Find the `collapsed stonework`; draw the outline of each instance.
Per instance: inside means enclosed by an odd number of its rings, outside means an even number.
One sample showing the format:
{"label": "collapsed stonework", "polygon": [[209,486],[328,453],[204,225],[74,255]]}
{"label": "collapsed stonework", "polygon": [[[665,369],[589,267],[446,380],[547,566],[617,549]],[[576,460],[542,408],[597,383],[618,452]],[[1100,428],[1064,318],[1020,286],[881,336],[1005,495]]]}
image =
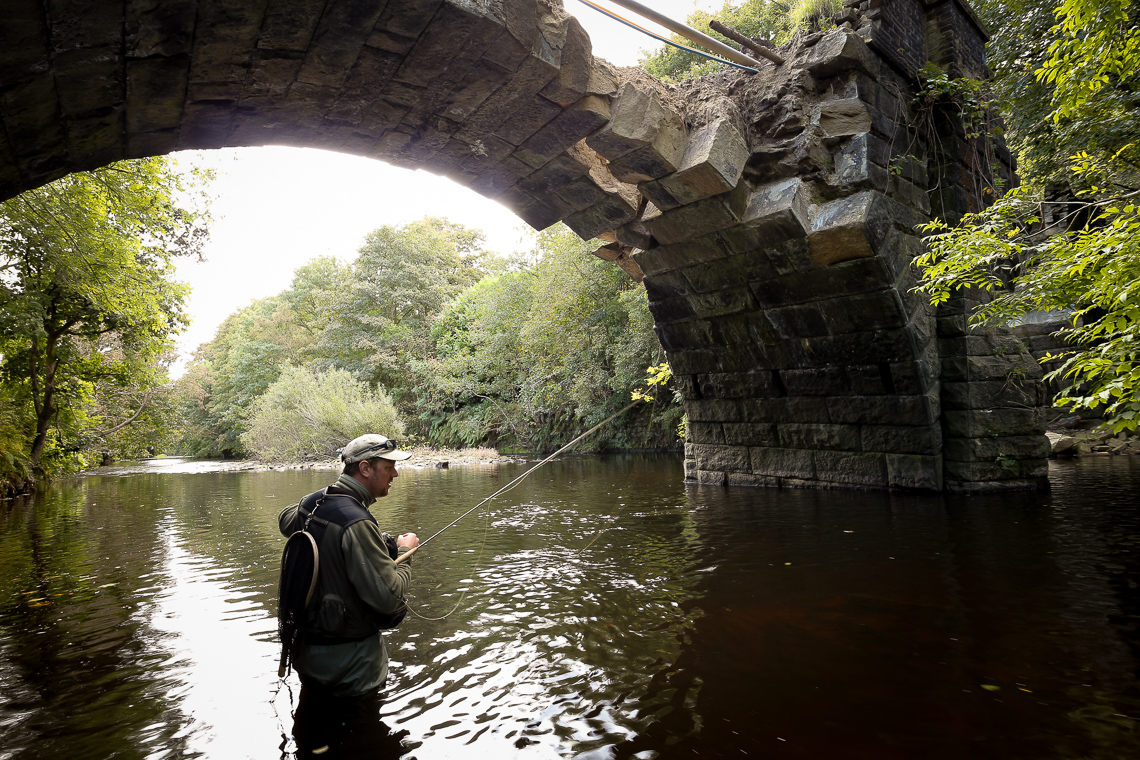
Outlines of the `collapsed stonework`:
{"label": "collapsed stonework", "polygon": [[[505,205],[538,230],[562,220],[581,237],[606,241],[597,252],[645,284],[660,339],[682,390],[690,423],[685,474],[703,483],[982,490],[1041,486],[1047,449],[1040,412],[1040,370],[1012,336],[971,332],[963,300],[936,311],[913,291],[916,273],[910,262],[923,246],[914,228],[935,214],[952,219],[984,202],[976,179],[992,158],[949,117],[939,118],[937,140],[911,125],[918,66],[931,59],[956,75],[984,76],[984,32],[962,0],[851,0],[836,30],[798,37],[780,52],[787,61],[666,86],[638,69],[618,69],[593,56],[588,36],[557,0],[101,0],[77,5],[50,0],[11,0],[0,32],[0,197],[6,198],[72,171],[181,149],[273,144],[301,145],[353,153],[441,174]],[[1012,160],[998,146],[998,161],[1010,175]]]}

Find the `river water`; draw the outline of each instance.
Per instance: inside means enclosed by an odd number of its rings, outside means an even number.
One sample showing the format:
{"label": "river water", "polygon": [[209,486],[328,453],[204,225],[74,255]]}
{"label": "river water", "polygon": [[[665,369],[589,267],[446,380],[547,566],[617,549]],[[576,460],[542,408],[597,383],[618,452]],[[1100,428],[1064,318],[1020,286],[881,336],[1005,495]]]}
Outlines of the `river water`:
{"label": "river water", "polygon": [[[1140,758],[1140,560],[1140,457],[1097,458],[1051,465],[1051,493],[974,497],[862,492],[718,488],[685,484],[675,455],[624,455],[555,461],[424,549],[414,564],[413,614],[388,637],[393,672],[361,758],[875,758]],[[329,471],[225,472],[212,463],[164,460],[61,482],[35,501],[0,503],[0,758],[293,758],[304,738],[293,730],[300,686],[276,678],[275,589],[282,541],[275,524],[278,510],[331,480]],[[522,471],[522,464],[406,470],[374,509],[383,528],[429,534]],[[357,729],[325,716],[319,720],[336,735]]]}

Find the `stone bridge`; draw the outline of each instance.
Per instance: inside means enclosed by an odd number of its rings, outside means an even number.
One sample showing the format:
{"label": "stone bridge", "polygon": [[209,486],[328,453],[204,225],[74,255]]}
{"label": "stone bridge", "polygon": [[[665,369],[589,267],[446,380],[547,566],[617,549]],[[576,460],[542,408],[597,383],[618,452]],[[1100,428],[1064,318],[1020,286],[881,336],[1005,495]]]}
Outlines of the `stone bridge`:
{"label": "stone bridge", "polygon": [[685,475],[711,484],[984,490],[1041,487],[1046,472],[1040,370],[1013,336],[968,330],[965,300],[936,311],[912,292],[916,273],[910,262],[923,245],[914,228],[934,214],[953,219],[982,202],[983,181],[995,162],[1008,176],[1012,161],[1002,147],[968,141],[953,114],[916,115],[911,104],[920,65],[930,59],[957,75],[985,77],[984,30],[963,0],[849,0],[838,27],[825,34],[800,35],[781,50],[785,63],[759,65],[759,74],[734,69],[680,85],[664,85],[636,69],[617,69],[592,55],[590,39],[557,0],[5,0],[0,38],[0,197],[7,198],[73,171],[179,150],[283,144],[347,152],[441,174],[511,208],[535,229],[563,221],[580,236],[608,242],[597,252],[645,283],[659,336],[683,393],[689,420]]}

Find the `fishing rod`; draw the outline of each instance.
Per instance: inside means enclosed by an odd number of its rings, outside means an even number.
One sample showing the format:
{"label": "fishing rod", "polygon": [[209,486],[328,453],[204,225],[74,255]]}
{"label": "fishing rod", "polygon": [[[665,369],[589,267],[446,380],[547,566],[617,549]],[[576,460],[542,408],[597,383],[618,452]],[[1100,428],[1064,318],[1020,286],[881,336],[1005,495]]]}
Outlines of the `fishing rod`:
{"label": "fishing rod", "polygon": [[394,562],[400,564],[407,560],[426,544],[499,495],[507,491],[516,484],[572,446],[638,404],[641,400],[636,400],[580,435],[499,489],[435,533],[419,543],[416,547],[399,556]]}

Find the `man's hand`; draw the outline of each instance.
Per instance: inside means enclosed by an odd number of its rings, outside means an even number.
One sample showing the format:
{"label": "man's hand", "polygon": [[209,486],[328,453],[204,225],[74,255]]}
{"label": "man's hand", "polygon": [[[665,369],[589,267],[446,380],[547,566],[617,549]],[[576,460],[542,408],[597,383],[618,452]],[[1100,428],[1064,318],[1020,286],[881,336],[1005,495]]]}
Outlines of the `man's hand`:
{"label": "man's hand", "polygon": [[415,549],[420,544],[418,537],[415,533],[406,533],[401,535],[397,539],[397,546],[398,550],[407,549]]}

